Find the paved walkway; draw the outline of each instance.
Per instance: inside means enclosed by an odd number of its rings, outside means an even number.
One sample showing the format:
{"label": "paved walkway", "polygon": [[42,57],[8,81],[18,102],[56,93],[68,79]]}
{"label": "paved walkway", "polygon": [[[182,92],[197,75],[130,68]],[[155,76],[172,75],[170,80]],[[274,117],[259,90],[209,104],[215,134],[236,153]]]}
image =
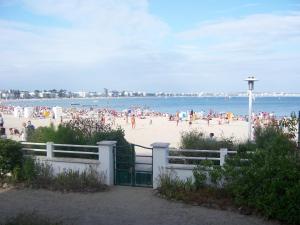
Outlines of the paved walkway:
{"label": "paved walkway", "polygon": [[101,193],[89,194],[68,193],[66,194],[41,190],[32,190],[28,189],[22,190],[12,190],[0,191],[0,224],[5,217],[15,215],[21,212],[30,212],[35,211],[41,214],[45,214],[52,218],[64,221],[65,224],[84,225],[158,225],[162,224],[167,225],[246,225],[271,225],[272,223],[250,216],[246,216],[238,214],[232,212],[215,210],[168,201],[155,196],[152,190],[145,188],[123,187],[113,187],[110,191]]}

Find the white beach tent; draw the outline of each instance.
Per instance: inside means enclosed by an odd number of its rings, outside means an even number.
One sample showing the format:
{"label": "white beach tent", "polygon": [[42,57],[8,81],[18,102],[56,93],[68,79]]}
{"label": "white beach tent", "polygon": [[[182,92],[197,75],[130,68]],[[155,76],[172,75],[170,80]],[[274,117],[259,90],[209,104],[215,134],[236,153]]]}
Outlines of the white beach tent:
{"label": "white beach tent", "polygon": [[53,107],[53,110],[55,119],[59,119],[63,114],[62,109],[62,107],[56,106],[57,107]]}
{"label": "white beach tent", "polygon": [[18,107],[14,107],[14,112],[13,113],[14,117],[18,117],[17,118],[21,117],[21,116],[23,112],[23,111],[22,107],[16,106]]}
{"label": "white beach tent", "polygon": [[33,107],[25,107],[24,110],[24,118],[31,118],[33,114],[33,110],[34,112]]}
{"label": "white beach tent", "polygon": [[180,112],[179,114],[179,118],[182,120],[188,120],[188,114],[185,112]]}

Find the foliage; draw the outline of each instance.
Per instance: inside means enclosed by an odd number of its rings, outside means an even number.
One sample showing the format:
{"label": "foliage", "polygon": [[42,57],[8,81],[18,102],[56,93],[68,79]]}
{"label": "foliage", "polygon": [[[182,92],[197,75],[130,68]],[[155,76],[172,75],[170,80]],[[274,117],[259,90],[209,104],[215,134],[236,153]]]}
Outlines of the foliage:
{"label": "foliage", "polygon": [[[64,225],[60,222],[53,222],[54,221],[53,220],[43,216],[39,215],[36,213],[21,213],[14,217],[10,218],[5,222],[2,224],[0,225]],[[51,222],[49,221],[53,221]]]}
{"label": "foliage", "polygon": [[189,132],[182,133],[181,138],[181,148],[188,149],[197,149],[214,150],[222,148],[234,149],[236,147],[235,146],[232,139],[227,139],[217,140],[213,138],[209,138],[205,137],[203,133],[196,130],[193,130]]}
{"label": "foliage", "polygon": [[[288,224],[300,224],[300,153],[296,146],[294,133],[295,133],[296,121],[293,117],[290,119],[286,119],[265,128],[259,127],[255,130],[255,143],[249,142],[234,146],[233,147],[237,152],[237,154],[228,156],[224,167],[217,166],[211,161],[204,161],[193,170],[194,182],[190,183],[191,191],[183,191],[185,181],[182,181],[176,176],[168,174],[162,175],[159,189],[160,193],[169,198],[173,198],[188,201],[192,199],[198,199],[203,202],[208,192],[213,199],[217,192],[225,193],[224,197],[232,196],[238,205],[258,212],[269,218],[277,219]],[[221,144],[214,140],[211,142],[206,140],[201,133],[194,131],[183,135],[181,144],[184,148],[201,149],[217,149],[224,146],[231,148],[232,145]]]}
{"label": "foliage", "polygon": [[197,189],[195,183],[191,178],[185,180],[181,180],[174,171],[161,171],[158,181],[159,181],[158,187],[159,185],[158,191],[160,194],[168,199],[181,200],[189,203],[201,205],[213,208],[223,209],[232,208],[233,204],[232,200],[227,194],[224,190],[210,187],[205,185],[201,186],[201,189]]}
{"label": "foliage", "polygon": [[238,154],[227,161],[224,168],[224,174],[226,181],[226,188],[233,196],[238,204],[244,205],[257,210],[267,217],[281,220],[290,224],[300,224],[300,160],[299,153],[294,142],[290,140],[286,132],[282,128],[273,127],[259,128],[256,132],[256,144],[246,144],[239,147]]}
{"label": "foliage", "polygon": [[[94,145],[101,141],[106,140],[113,141],[117,141],[117,150],[124,151],[130,151],[132,150],[130,145],[125,138],[125,134],[123,130],[119,127],[115,129],[108,125],[103,125],[92,119],[76,119],[62,124],[56,128],[54,126],[46,127],[40,127],[36,129],[28,135],[28,142],[52,142],[62,144]],[[94,158],[96,157],[91,155],[89,156],[76,154],[72,154],[56,153],[56,155],[78,158]],[[60,149],[67,150],[75,150],[71,147],[63,147]],[[91,149],[83,149],[80,151],[91,151]]]}
{"label": "foliage", "polygon": [[193,181],[190,179],[185,180],[187,181],[182,181],[176,174],[175,172],[171,170],[172,171],[161,171],[158,178],[158,189],[159,193],[165,196],[170,199],[172,199],[181,200],[185,198],[186,192],[189,192],[194,191],[195,186],[193,185]]}
{"label": "foliage", "polygon": [[76,192],[85,191],[92,192],[104,190],[106,189],[106,187],[103,183],[104,177],[98,174],[98,172],[94,170],[90,167],[89,170],[86,170],[81,173],[78,171],[67,170],[57,175],[54,179],[53,185],[53,189],[58,190],[71,191]]}
{"label": "foliage", "polygon": [[27,157],[24,162],[19,173],[18,180],[16,181],[21,181],[25,183],[25,185],[34,188],[43,188],[53,190],[65,191],[80,192],[92,192],[101,191],[106,189],[106,185],[104,185],[104,175],[100,174],[95,170],[91,166],[86,170],[82,172],[70,170],[65,170],[55,175],[53,169],[49,164],[45,163],[41,163],[35,162],[31,157]]}
{"label": "foliage", "polygon": [[56,130],[54,126],[46,127],[40,127],[36,129],[33,133],[28,136],[28,141],[33,142],[46,142],[51,141],[56,143],[67,144],[95,144],[102,140],[113,140],[117,141],[121,145],[128,144],[124,136],[125,136],[124,131],[120,128],[114,129],[108,125],[103,125],[92,119],[75,119],[62,124],[61,124]]}
{"label": "foliage", "polygon": [[18,169],[15,168],[21,167],[22,163],[22,159],[21,144],[17,142],[10,140],[6,139],[4,140],[0,139],[0,178],[5,176],[9,173],[12,173]]}

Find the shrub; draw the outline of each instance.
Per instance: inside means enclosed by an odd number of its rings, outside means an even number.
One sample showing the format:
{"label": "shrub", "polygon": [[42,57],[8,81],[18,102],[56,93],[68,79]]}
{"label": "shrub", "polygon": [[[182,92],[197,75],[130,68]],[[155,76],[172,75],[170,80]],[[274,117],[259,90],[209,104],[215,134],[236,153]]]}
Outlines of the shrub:
{"label": "shrub", "polygon": [[182,132],[180,144],[181,142],[181,148],[188,149],[197,149],[216,150],[222,148],[234,149],[236,147],[235,146],[232,139],[224,139],[218,140],[213,138],[209,138],[205,137],[203,133],[196,130],[191,131],[183,133]]}
{"label": "shrub", "polygon": [[300,160],[299,153],[294,142],[290,140],[288,136],[280,129],[272,127],[268,127],[264,129],[260,128],[256,133],[256,144],[248,144],[240,146],[238,154],[228,161],[225,166],[226,188],[234,197],[237,203],[250,207],[259,211],[269,218],[274,218],[292,224],[300,224],[300,191],[299,186],[300,182]]}
{"label": "shrub", "polygon": [[186,180],[187,181],[182,181],[176,174],[173,170],[169,171],[161,171],[161,172],[158,178],[158,189],[159,193],[167,197],[167,198],[172,199],[181,200],[185,198],[186,192],[190,192],[194,190],[195,188],[191,178]]}
{"label": "shrub", "polygon": [[82,172],[70,170],[66,170],[54,176],[53,169],[49,164],[43,163],[38,163],[34,162],[32,158],[27,158],[24,163],[22,169],[21,176],[26,185],[35,188],[43,188],[53,190],[65,191],[80,192],[92,192],[101,191],[106,189],[106,185],[104,185],[104,175],[100,174],[91,167],[88,169]]}
{"label": "shrub", "polygon": [[5,176],[9,173],[12,173],[18,169],[15,168],[20,168],[22,164],[22,159],[21,144],[17,142],[10,140],[4,140],[0,139],[0,178]]}
{"label": "shrub", "polygon": [[32,182],[36,177],[37,176],[37,172],[35,162],[31,157],[27,157],[26,159],[25,157],[24,163],[23,163],[21,172],[19,180],[24,180],[28,182]]}
{"label": "shrub", "polygon": [[28,136],[28,140],[32,142],[47,142],[49,141],[62,144],[95,144],[100,141],[105,140],[116,140],[120,145],[124,145],[129,144],[124,137],[125,136],[124,131],[120,128],[113,129],[108,125],[103,125],[99,124],[96,120],[88,119],[77,119],[75,120],[71,120],[58,126],[57,129],[53,126],[47,127],[40,127],[36,129]]}
{"label": "shrub", "polygon": [[99,175],[97,171],[93,170],[91,166],[89,169],[84,171],[81,173],[78,171],[67,170],[63,172],[58,174],[54,179],[54,181],[52,187],[55,190],[60,190],[77,192],[84,191],[92,192],[105,190],[107,188],[106,187],[103,183],[104,177],[103,175]]}
{"label": "shrub", "polygon": [[[77,119],[64,123],[56,128],[54,126],[46,127],[40,127],[36,129],[28,135],[28,141],[33,142],[48,142],[48,141],[61,144],[67,144],[90,145],[94,145],[98,142],[104,140],[108,140],[117,141],[117,151],[132,151],[130,144],[126,141],[125,136],[124,130],[120,128],[113,129],[108,125],[102,125],[91,119]],[[55,153],[61,157],[88,158],[94,158],[97,156],[90,156],[75,154]],[[72,150],[77,151],[69,147],[60,147],[61,149],[66,150]],[[87,148],[85,149],[81,149],[81,151],[90,151],[92,150]]]}

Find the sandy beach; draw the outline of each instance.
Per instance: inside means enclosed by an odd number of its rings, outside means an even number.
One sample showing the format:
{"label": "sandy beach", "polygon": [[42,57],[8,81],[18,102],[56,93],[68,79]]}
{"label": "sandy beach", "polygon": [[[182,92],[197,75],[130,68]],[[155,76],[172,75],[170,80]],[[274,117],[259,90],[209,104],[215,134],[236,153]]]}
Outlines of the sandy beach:
{"label": "sandy beach", "polygon": [[[175,121],[169,121],[167,117],[147,117],[144,119],[136,118],[136,128],[132,130],[130,123],[127,124],[125,118],[116,118],[115,126],[121,126],[124,130],[126,139],[131,143],[148,146],[155,142],[169,142],[171,147],[179,147],[181,134],[192,130],[197,130],[202,132],[207,136],[213,132],[216,138],[228,138],[232,137],[235,141],[242,141],[247,139],[247,122],[243,121],[232,121],[228,124],[226,123],[219,125],[217,119],[213,119],[208,127],[207,121],[203,120],[195,120],[191,126],[187,121],[180,121],[178,127]],[[23,122],[27,122],[29,120],[25,118],[17,118],[11,115],[4,115],[4,126],[7,131],[8,137],[17,140],[20,138],[16,135],[10,136],[8,128],[16,128],[20,130]],[[49,118],[43,119],[38,119],[32,118],[31,121],[35,127],[45,126],[49,126],[51,121]],[[51,120],[57,126],[60,122],[57,120]],[[151,119],[153,123],[149,123]]]}

